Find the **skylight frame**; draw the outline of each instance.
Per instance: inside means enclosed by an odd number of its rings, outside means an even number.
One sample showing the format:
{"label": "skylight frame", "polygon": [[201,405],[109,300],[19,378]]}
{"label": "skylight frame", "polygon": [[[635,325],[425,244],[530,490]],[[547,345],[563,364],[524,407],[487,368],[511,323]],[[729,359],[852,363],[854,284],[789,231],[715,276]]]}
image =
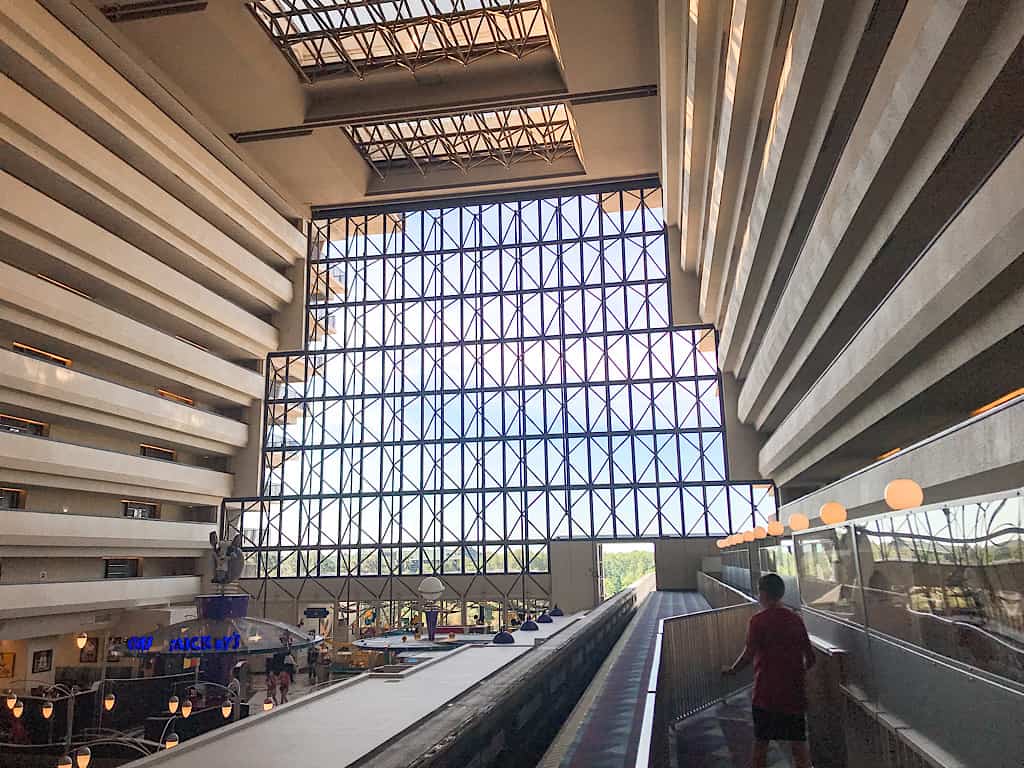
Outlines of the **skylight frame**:
{"label": "skylight frame", "polygon": [[412,168],[424,175],[434,166],[453,166],[466,173],[481,165],[495,164],[507,168],[528,160],[540,160],[550,165],[565,158],[580,159],[576,127],[571,110],[566,103],[519,106],[504,109],[426,116],[408,120],[351,125],[343,129],[362,156],[380,178],[385,179],[391,171]]}
{"label": "skylight frame", "polygon": [[254,0],[248,7],[299,73],[312,80],[330,74],[350,73],[360,78],[377,69],[400,68],[413,72],[445,60],[468,65],[486,56],[503,55],[520,58],[554,45],[543,0]]}

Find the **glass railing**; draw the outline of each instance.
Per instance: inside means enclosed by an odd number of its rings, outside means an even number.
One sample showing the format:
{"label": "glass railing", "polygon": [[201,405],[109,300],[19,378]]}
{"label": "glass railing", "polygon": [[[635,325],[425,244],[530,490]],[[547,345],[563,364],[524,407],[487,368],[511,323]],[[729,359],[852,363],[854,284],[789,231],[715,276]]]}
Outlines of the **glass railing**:
{"label": "glass railing", "polygon": [[1024,492],[1018,490],[1007,494],[942,504],[852,521],[847,524],[797,535],[794,540],[802,603],[809,608],[925,650],[988,674],[1024,687]]}

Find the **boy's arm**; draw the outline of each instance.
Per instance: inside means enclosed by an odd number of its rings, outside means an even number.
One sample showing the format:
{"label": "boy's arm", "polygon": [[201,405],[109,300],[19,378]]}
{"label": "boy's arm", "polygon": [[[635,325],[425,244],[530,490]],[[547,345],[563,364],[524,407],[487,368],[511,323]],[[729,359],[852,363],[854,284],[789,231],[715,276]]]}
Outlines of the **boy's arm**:
{"label": "boy's arm", "polygon": [[756,639],[753,621],[748,624],[747,637],[744,650],[734,662],[731,666],[723,668],[722,673],[729,676],[735,675],[739,671],[749,665],[753,660],[756,648]]}
{"label": "boy's arm", "polygon": [[804,662],[804,667],[805,671],[810,669],[816,665],[816,655],[807,633],[806,628],[801,618],[800,622],[803,638],[803,646],[802,651]]}

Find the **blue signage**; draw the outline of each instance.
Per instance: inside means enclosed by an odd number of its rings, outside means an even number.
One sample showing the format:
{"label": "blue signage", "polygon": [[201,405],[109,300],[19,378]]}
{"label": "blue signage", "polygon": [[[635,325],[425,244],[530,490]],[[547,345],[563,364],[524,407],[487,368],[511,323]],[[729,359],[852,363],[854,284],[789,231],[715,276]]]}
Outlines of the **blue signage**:
{"label": "blue signage", "polygon": [[[237,632],[230,635],[222,636],[185,636],[169,639],[167,652],[193,652],[197,653],[210,652],[225,652],[239,649],[241,640],[240,636]],[[129,637],[126,644],[128,650],[146,652],[152,649],[154,641],[152,636]]]}
{"label": "blue signage", "polygon": [[127,639],[126,646],[129,650],[142,652],[149,651],[153,644],[153,636],[135,637],[134,636]]}

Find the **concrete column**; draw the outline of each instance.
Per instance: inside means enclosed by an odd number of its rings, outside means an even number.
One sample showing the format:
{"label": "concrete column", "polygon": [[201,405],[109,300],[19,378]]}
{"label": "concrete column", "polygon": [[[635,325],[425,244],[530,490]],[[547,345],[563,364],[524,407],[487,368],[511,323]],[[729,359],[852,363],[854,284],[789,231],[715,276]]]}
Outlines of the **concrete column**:
{"label": "concrete column", "polygon": [[580,541],[558,540],[550,543],[551,595],[552,605],[557,605],[567,614],[588,610],[596,606],[599,601],[597,546],[593,541]]}
{"label": "concrete column", "polygon": [[656,588],[660,590],[695,590],[697,586],[697,572],[703,569],[705,560],[712,558],[717,559],[720,553],[713,538],[681,538],[679,539],[658,539],[655,543]]}

